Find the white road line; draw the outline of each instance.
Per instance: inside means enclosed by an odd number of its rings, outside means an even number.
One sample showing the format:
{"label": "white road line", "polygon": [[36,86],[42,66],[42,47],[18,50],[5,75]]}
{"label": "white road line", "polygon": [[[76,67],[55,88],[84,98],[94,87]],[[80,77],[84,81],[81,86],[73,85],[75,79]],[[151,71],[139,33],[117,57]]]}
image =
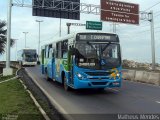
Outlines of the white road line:
{"label": "white road line", "polygon": [[140,82],[128,80],[123,80],[123,82],[129,82],[134,83],[141,84],[154,87],[160,88],[160,86],[152,84]]}
{"label": "white road line", "polygon": [[52,104],[56,107],[59,112],[62,113],[67,120],[74,120],[69,114],[67,111],[65,111],[63,107],[59,104],[58,103],[53,97],[51,97],[45,89],[41,87],[41,85],[36,81],[38,81],[35,77],[37,76],[33,77],[33,74],[32,76],[28,69],[25,68],[25,69],[28,74],[32,79],[33,81],[42,91],[48,98]]}
{"label": "white road line", "polygon": [[156,103],[160,104],[160,101],[156,101]]}
{"label": "white road line", "polygon": [[112,88],[108,88],[111,90],[116,92],[120,92],[120,91]]}

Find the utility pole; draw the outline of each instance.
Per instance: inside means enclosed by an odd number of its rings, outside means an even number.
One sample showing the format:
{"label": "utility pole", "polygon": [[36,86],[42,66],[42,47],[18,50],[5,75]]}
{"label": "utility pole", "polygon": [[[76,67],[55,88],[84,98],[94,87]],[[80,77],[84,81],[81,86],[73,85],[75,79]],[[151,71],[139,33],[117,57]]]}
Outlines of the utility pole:
{"label": "utility pole", "polygon": [[6,68],[3,69],[3,76],[12,75],[13,75],[13,70],[14,69],[10,68],[10,50],[11,36],[11,19],[12,5],[12,0],[8,0],[8,4],[7,19],[7,39],[6,54]]}
{"label": "utility pole", "polygon": [[153,15],[153,11],[149,11],[151,12],[149,13],[148,14],[150,18],[149,19],[151,26],[151,46],[152,60],[152,70],[155,70],[155,44],[154,31],[154,22]]}
{"label": "utility pole", "polygon": [[62,33],[61,29],[62,25],[60,24],[62,24],[62,20],[60,16],[60,20],[59,31],[59,36],[60,38]]}
{"label": "utility pole", "polygon": [[27,32],[23,32],[25,35],[25,49],[26,47],[26,35],[29,33]]}
{"label": "utility pole", "polygon": [[39,58],[40,54],[40,23],[44,21],[41,20],[37,20],[35,21],[39,23],[39,35],[38,48],[38,64],[40,64]]}

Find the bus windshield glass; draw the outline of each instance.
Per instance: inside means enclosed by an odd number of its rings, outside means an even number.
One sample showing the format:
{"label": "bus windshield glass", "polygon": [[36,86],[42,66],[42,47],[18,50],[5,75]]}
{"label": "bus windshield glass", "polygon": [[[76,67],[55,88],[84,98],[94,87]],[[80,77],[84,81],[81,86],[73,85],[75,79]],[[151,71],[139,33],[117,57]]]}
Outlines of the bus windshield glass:
{"label": "bus windshield glass", "polygon": [[26,61],[31,62],[36,62],[37,58],[36,50],[24,50],[24,56]]}
{"label": "bus windshield glass", "polygon": [[108,43],[104,42],[104,43],[101,42],[97,43],[99,42],[94,43],[90,42],[77,42],[76,45],[76,55],[75,53],[76,63],[78,67],[79,67],[91,69],[106,69],[110,68],[119,67],[121,64],[120,49],[120,45],[118,44],[112,43]]}

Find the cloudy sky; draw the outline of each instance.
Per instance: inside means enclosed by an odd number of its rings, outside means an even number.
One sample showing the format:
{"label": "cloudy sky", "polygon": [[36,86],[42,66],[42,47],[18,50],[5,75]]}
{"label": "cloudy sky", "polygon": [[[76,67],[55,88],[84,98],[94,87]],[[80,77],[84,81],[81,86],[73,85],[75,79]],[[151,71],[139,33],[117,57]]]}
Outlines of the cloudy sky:
{"label": "cloudy sky", "polygon": [[[44,20],[41,24],[41,45],[45,44],[52,41],[57,37],[59,36],[59,19],[57,18],[50,18],[38,17],[32,16],[32,10],[31,8],[23,7],[19,7],[13,6],[12,9],[12,38],[17,39],[17,50],[24,48],[24,36],[23,32],[28,32],[27,37],[27,47],[37,49],[38,47],[38,24],[35,20]],[[151,62],[151,47],[150,22],[142,20],[140,20],[140,24],[139,25],[135,25],[123,24],[119,23],[116,25],[116,29],[117,33],[120,37],[120,41],[122,49],[122,55],[123,59],[127,59],[132,60],[143,62]],[[150,10],[153,10],[154,14],[155,39],[156,53],[156,62],[160,63],[160,21],[159,23],[160,15],[160,2],[159,0],[134,0],[134,4],[135,3],[140,5],[140,11],[143,11],[150,12]],[[62,36],[66,35],[67,31],[66,23],[69,22],[84,23],[87,21],[100,21],[100,15],[86,14],[81,13],[80,21],[74,20],[70,20],[62,19]],[[7,20],[7,1],[9,0],[0,0],[0,20]],[[103,32],[111,32],[112,30],[112,23],[110,22],[103,22]],[[81,3],[100,5],[100,0],[81,0]],[[76,27],[72,26],[71,28],[71,32],[86,31],[84,27]],[[11,48],[11,60],[15,60],[16,56],[16,45]],[[0,56],[0,60],[5,60],[5,54]],[[133,3],[133,0],[121,0],[121,1]],[[31,4],[31,0],[24,0],[26,3]],[[23,0],[13,0],[14,3],[20,2]]]}

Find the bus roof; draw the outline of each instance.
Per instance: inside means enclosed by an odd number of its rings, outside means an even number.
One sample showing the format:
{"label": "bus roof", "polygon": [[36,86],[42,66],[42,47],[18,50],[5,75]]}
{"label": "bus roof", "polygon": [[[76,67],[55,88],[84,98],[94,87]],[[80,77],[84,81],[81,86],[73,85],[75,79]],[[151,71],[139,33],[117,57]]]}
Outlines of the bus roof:
{"label": "bus roof", "polygon": [[24,49],[21,49],[18,51],[23,50],[35,50],[37,49],[29,48],[22,48]]}
{"label": "bus roof", "polygon": [[82,33],[104,33],[108,34],[117,35],[116,33],[111,33],[107,32],[109,33],[105,32],[98,32],[89,31],[85,32],[77,32],[66,35],[63,37],[54,38],[56,39],[56,40],[52,42],[50,42],[42,46],[45,46],[53,43],[62,41],[68,39],[76,37],[77,34]]}

